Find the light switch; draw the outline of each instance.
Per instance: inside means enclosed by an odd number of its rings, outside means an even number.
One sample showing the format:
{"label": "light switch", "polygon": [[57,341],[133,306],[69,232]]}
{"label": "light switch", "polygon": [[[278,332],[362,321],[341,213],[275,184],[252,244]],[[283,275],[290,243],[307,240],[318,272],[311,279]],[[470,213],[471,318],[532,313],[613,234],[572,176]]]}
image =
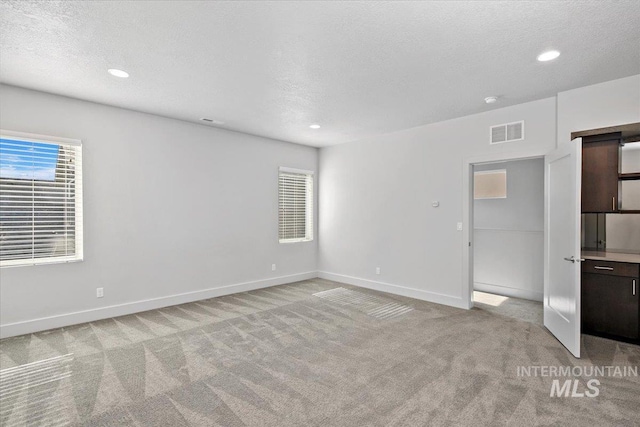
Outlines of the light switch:
{"label": "light switch", "polygon": [[463,224],[462,222],[458,222],[457,225],[457,231],[462,231],[463,229]]}

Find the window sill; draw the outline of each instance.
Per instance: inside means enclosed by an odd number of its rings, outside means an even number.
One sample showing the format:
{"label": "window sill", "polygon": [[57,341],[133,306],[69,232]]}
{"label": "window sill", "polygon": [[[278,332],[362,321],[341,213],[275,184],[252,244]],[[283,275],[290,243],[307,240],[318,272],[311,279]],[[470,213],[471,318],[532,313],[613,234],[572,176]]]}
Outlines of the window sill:
{"label": "window sill", "polygon": [[57,264],[72,263],[79,262],[83,261],[83,258],[55,257],[57,258],[38,259],[37,261],[31,260],[15,260],[5,261],[0,263],[0,268],[24,267]]}
{"label": "window sill", "polygon": [[309,242],[313,241],[313,238],[308,239],[306,238],[302,239],[281,239],[280,238],[279,243],[283,244],[296,243]]}

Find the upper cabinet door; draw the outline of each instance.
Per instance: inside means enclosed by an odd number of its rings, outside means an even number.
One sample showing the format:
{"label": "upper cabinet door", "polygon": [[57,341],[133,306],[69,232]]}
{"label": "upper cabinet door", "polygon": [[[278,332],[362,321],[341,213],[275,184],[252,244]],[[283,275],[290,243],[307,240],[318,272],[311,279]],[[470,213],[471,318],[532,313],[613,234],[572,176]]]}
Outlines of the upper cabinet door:
{"label": "upper cabinet door", "polygon": [[620,136],[617,134],[610,134],[583,138],[582,155],[582,213],[606,213],[619,212],[618,185]]}

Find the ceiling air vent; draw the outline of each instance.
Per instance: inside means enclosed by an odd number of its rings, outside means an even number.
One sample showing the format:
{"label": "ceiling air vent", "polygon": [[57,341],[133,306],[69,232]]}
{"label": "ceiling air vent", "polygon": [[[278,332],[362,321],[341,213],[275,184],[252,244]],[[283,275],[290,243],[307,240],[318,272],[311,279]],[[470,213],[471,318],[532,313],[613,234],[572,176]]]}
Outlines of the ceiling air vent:
{"label": "ceiling air vent", "polygon": [[520,121],[511,123],[493,126],[490,127],[490,144],[496,144],[516,141],[524,139],[524,121]]}

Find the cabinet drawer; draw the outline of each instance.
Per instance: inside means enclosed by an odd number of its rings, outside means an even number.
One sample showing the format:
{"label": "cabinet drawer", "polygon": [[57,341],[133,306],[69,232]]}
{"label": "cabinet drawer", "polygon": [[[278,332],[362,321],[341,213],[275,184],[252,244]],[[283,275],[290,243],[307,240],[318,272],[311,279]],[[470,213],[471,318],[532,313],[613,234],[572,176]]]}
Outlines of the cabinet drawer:
{"label": "cabinet drawer", "polygon": [[640,264],[617,262],[607,261],[591,260],[587,259],[582,264],[582,273],[591,273],[608,275],[617,276],[632,277],[636,278],[640,276]]}

